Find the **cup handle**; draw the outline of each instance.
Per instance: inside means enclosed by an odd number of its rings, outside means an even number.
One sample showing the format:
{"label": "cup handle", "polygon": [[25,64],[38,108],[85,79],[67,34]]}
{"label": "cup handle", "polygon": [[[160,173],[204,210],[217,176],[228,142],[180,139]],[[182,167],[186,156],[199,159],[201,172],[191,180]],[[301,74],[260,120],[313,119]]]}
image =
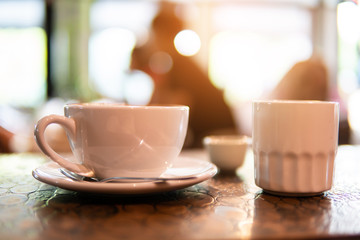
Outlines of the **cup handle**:
{"label": "cup handle", "polygon": [[62,167],[66,169],[79,174],[83,176],[88,176],[90,177],[94,175],[92,171],[85,167],[84,165],[71,162],[67,160],[60,155],[51,148],[47,142],[44,134],[46,129],[49,125],[53,123],[58,124],[64,128],[71,139],[75,139],[76,131],[76,127],[75,122],[73,119],[58,115],[49,115],[40,119],[35,127],[34,135],[37,144],[42,152],[46,155],[52,160],[57,163]]}

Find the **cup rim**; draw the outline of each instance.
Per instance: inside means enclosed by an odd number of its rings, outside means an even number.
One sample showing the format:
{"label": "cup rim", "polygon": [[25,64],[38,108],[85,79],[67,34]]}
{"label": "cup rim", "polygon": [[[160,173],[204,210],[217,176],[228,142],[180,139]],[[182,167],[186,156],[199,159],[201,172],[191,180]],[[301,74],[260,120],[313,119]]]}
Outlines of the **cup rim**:
{"label": "cup rim", "polygon": [[204,145],[239,145],[248,144],[248,137],[245,135],[211,135],[204,137],[203,142]]}
{"label": "cup rim", "polygon": [[111,108],[130,109],[182,109],[186,110],[190,107],[185,105],[167,104],[160,104],[140,105],[131,105],[123,103],[118,103],[98,102],[89,102],[87,103],[71,103],[65,104],[64,108],[68,108],[89,109],[102,109],[107,108],[107,109]]}

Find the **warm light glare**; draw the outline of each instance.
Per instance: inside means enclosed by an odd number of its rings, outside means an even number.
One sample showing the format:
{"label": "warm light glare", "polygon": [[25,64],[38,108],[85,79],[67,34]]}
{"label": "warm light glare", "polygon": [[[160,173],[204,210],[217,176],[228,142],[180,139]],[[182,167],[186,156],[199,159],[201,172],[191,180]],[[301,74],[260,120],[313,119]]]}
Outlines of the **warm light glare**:
{"label": "warm light glare", "polygon": [[346,94],[350,94],[356,90],[359,86],[358,79],[357,81],[357,76],[355,71],[347,70],[343,70],[339,72],[338,83],[339,90],[340,90]]}
{"label": "warm light glare", "polygon": [[111,28],[94,33],[90,38],[89,47],[89,71],[93,86],[94,86],[96,91],[105,97],[121,100],[123,99],[123,82],[126,77],[126,69],[128,69],[130,61],[131,51],[135,45],[136,41],[134,33],[128,30],[120,28]]}
{"label": "warm light glare", "polygon": [[280,81],[282,77],[295,62],[306,59],[310,57],[312,48],[310,39],[300,34],[295,34],[284,37],[278,37],[273,35],[259,34],[245,32],[241,33],[233,32],[220,32],[212,38],[210,45],[209,73],[212,83],[217,87],[224,90],[225,96],[228,102],[248,101],[254,98],[260,97],[267,91],[275,86]]}
{"label": "warm light glare", "polygon": [[360,134],[360,109],[359,105],[360,101],[360,90],[358,90],[352,94],[349,98],[348,103],[348,119],[351,129],[353,130],[359,134]]}
{"label": "warm light glare", "polygon": [[41,28],[36,27],[32,28],[10,28],[0,29],[0,99],[0,103],[8,103],[17,106],[33,107],[39,105],[45,100],[46,88],[46,36],[45,31]]}
{"label": "warm light glare", "polygon": [[185,56],[192,56],[196,54],[200,50],[201,44],[200,38],[197,33],[191,30],[184,30],[179,32],[176,36],[174,40],[174,44],[177,51],[181,54]]}
{"label": "warm light glare", "polygon": [[144,105],[148,104],[151,98],[154,89],[154,85],[152,80],[150,76],[143,72],[138,70],[136,71],[132,71],[127,77],[125,83],[125,96],[126,102],[132,105]]}
{"label": "warm light glare", "polygon": [[360,7],[354,3],[350,2],[343,2],[338,5],[338,10],[337,14],[338,16],[337,21],[339,34],[342,39],[347,42],[355,42],[359,40],[360,38]]}
{"label": "warm light glare", "polygon": [[[261,75],[261,71],[258,71],[259,63],[253,55],[257,55],[258,50],[247,43],[253,43],[255,46],[260,39],[261,42],[261,39],[250,35],[248,40],[241,35],[229,32],[223,32],[216,35],[212,40],[211,44],[210,67],[209,65],[211,79],[215,86],[224,89],[226,97],[231,101],[236,100],[242,100],[249,99],[260,96],[264,88],[261,80],[265,77]],[[260,47],[263,44],[259,44]]]}

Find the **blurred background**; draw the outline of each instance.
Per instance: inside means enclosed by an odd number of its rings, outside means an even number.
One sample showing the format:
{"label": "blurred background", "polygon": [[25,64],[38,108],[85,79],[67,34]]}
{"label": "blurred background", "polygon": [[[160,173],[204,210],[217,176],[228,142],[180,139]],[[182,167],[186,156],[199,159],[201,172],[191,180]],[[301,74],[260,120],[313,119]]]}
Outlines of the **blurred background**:
{"label": "blurred background", "polygon": [[[283,91],[281,82],[293,77],[299,62],[320,61],[326,68],[324,95],[319,94],[308,98],[334,100],[341,102],[341,143],[360,143],[360,7],[358,1],[314,0],[202,0],[195,1],[95,0],[0,0],[0,126],[17,135],[31,135],[36,120],[44,114],[53,113],[61,114],[65,102],[106,100],[141,105],[156,103],[182,103],[205,102],[194,106],[193,110],[203,109],[202,116],[209,121],[213,118],[208,112],[213,112],[225,121],[213,122],[224,128],[234,128],[237,133],[251,135],[251,114],[250,103],[252,99],[266,98],[280,85],[279,92]],[[219,100],[211,104],[211,99],[217,99],[217,91],[221,93],[222,99],[230,111],[233,122],[225,120],[226,113],[215,107]],[[277,93],[273,98],[298,98],[295,96],[286,96]],[[14,148],[20,151],[28,148],[20,147],[19,140]],[[301,87],[294,86],[295,90],[301,91]],[[191,86],[192,90],[188,94],[186,90]],[[307,87],[313,84],[304,82]],[[320,85],[314,85],[317,90]]]}

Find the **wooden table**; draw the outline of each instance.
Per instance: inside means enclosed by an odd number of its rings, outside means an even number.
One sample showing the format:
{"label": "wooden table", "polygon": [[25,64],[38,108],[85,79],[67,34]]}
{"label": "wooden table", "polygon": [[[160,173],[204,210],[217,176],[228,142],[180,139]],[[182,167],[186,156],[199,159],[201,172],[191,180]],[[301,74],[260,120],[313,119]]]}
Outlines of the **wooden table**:
{"label": "wooden table", "polygon": [[[237,175],[232,176],[219,174],[212,179],[185,189],[154,195],[139,196],[99,195],[74,192],[62,189],[38,182],[31,175],[32,170],[47,160],[41,154],[20,154],[0,155],[0,239],[238,239],[248,238],[253,239],[264,238],[268,239],[311,238],[360,238],[360,146],[341,146],[337,157],[334,189],[320,196],[301,198],[278,197],[262,193],[261,189],[255,186],[253,178],[253,158],[251,152],[248,153],[245,165],[237,171]],[[202,151],[183,151],[183,155],[206,159],[206,153]]]}

